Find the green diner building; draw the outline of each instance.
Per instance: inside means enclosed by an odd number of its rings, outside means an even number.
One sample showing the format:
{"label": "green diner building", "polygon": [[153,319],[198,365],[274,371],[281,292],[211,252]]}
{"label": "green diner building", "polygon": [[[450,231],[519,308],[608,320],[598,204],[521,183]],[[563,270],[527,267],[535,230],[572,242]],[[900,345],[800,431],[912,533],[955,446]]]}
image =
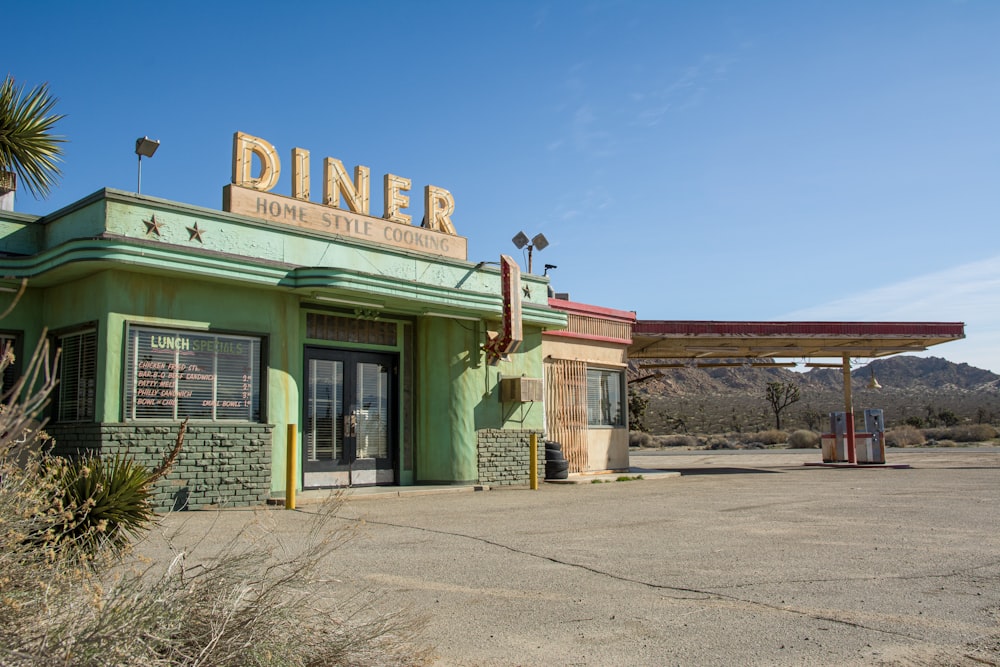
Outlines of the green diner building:
{"label": "green diner building", "polygon": [[20,364],[44,335],[61,351],[57,386],[46,414],[56,453],[128,453],[152,468],[173,448],[181,422],[188,420],[184,446],[172,472],[156,486],[157,509],[253,505],[284,497],[287,478],[300,490],[366,485],[471,484],[524,484],[528,477],[528,439],[546,433],[542,398],[533,391],[502,392],[505,379],[529,388],[543,379],[542,332],[567,328],[567,313],[549,306],[547,277],[504,273],[503,261],[468,261],[465,240],[455,234],[234,186],[227,186],[221,211],[106,188],[46,216],[0,211],[0,294],[9,305],[25,280],[26,290],[0,325],[0,336],[14,347]]}

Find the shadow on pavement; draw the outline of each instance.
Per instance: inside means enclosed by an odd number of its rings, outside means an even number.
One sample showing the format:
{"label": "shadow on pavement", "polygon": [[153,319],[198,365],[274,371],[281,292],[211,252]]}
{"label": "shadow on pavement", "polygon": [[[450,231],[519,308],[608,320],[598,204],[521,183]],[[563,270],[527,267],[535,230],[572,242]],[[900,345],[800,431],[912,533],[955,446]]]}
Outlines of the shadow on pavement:
{"label": "shadow on pavement", "polygon": [[678,466],[676,467],[651,469],[631,467],[630,472],[634,474],[638,473],[673,472],[679,472],[682,476],[693,475],[745,474],[774,473],[780,473],[785,471],[777,470],[768,470],[756,468],[722,467],[688,467]]}

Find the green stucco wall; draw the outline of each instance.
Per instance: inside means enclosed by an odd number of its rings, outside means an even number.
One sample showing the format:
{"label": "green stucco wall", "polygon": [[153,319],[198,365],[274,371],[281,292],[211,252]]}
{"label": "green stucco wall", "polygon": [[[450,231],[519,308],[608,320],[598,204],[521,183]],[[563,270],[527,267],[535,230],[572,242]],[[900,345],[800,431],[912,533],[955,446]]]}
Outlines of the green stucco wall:
{"label": "green stucco wall", "polygon": [[[0,326],[0,330],[23,331],[25,354],[30,352],[45,326],[52,331],[94,323],[98,332],[96,425],[122,425],[123,367],[127,323],[252,335],[264,338],[266,367],[264,423],[273,425],[269,456],[271,493],[284,492],[287,426],[294,425],[301,444],[303,346],[318,343],[305,338],[305,311],[314,309],[347,317],[379,317],[399,321],[414,333],[394,349],[407,373],[412,369],[412,393],[402,396],[412,417],[413,457],[399,477],[406,483],[468,483],[480,477],[477,433],[486,430],[541,431],[544,421],[541,403],[505,404],[500,402],[499,383],[501,376],[542,378],[541,330],[565,326],[565,315],[547,307],[545,278],[524,275],[524,341],[510,360],[489,366],[482,351],[487,329],[499,330],[500,276],[494,262],[468,262],[403,251],[157,199],[104,190],[43,219],[0,213],[0,281],[9,288],[22,277],[29,279],[29,293]],[[338,300],[376,303],[372,312],[358,313],[350,305],[329,305]],[[199,240],[189,231],[196,225],[204,234]],[[61,428],[62,437],[71,438],[74,428]],[[154,216],[160,228],[154,233],[149,224]]]}
{"label": "green stucco wall", "polygon": [[501,361],[495,366],[488,365],[481,348],[485,340],[485,328],[481,323],[426,317],[419,320],[417,328],[417,392],[418,398],[416,480],[420,483],[450,483],[473,482],[478,480],[477,430],[510,428],[523,429],[542,429],[543,413],[541,403],[505,404],[500,402],[499,381],[501,376],[542,378],[541,330],[528,328],[521,349],[507,361]]}

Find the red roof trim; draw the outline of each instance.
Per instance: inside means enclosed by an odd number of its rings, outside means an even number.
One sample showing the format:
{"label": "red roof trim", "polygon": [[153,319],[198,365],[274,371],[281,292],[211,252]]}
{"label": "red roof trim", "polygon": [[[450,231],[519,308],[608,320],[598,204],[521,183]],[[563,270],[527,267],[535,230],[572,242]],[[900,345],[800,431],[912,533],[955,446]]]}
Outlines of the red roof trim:
{"label": "red roof trim", "polygon": [[632,311],[626,311],[574,302],[552,298],[548,298],[548,303],[551,308],[569,313],[610,320],[621,321],[632,323],[636,323],[636,313]]}
{"label": "red roof trim", "polygon": [[810,335],[847,336],[903,336],[964,337],[964,323],[892,322],[752,322],[640,320],[633,326],[633,335],[720,335],[743,336],[806,336]]}

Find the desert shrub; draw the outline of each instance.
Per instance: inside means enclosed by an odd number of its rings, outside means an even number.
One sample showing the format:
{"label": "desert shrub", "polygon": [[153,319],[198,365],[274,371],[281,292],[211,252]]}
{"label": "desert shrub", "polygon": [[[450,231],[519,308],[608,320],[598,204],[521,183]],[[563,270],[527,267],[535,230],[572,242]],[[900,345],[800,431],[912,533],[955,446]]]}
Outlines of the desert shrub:
{"label": "desert shrub", "polygon": [[920,430],[912,426],[907,425],[894,428],[885,432],[885,442],[887,446],[894,447],[909,447],[923,444],[926,440],[924,433]]}
{"label": "desert shrub", "polygon": [[711,450],[732,449],[738,449],[739,445],[726,437],[720,436],[712,436],[707,439],[705,444],[706,448]]}
{"label": "desert shrub", "polygon": [[[44,434],[35,420],[54,385],[46,348],[38,347],[25,375],[0,401],[0,666],[72,665],[169,666],[387,665],[418,664],[427,651],[414,643],[422,621],[403,613],[379,613],[360,595],[344,600],[323,595],[339,589],[320,577],[319,564],[347,539],[334,504],[318,513],[314,526],[291,545],[270,538],[274,530],[236,538],[210,559],[180,552],[168,563],[149,563],[133,555],[131,539],[155,518],[142,508],[142,482],[151,482],[164,468],[150,473],[123,459],[105,462],[87,458],[72,464],[46,456]],[[11,359],[6,354],[0,360],[0,375]]]}
{"label": "desert shrub", "polygon": [[970,442],[983,442],[998,438],[998,433],[996,428],[988,424],[965,424],[967,425],[955,426],[945,429],[941,429],[946,432],[942,434],[943,438],[965,443]]}
{"label": "desert shrub", "polygon": [[649,433],[637,431],[630,431],[629,436],[629,446],[632,447],[649,448],[655,446],[653,442],[653,437]]}
{"label": "desert shrub", "polygon": [[789,448],[798,449],[803,448],[812,449],[820,447],[821,438],[819,434],[810,430],[801,429],[795,431],[789,435],[787,442]]}
{"label": "desert shrub", "polygon": [[119,455],[109,460],[95,454],[89,454],[70,461],[55,456],[44,461],[44,474],[53,476],[57,490],[52,500],[54,513],[58,518],[51,527],[54,539],[74,542],[76,546],[93,551],[105,547],[118,551],[123,550],[146,530],[154,519],[154,513],[149,501],[151,493],[150,483],[151,473],[132,459]]}
{"label": "desert shrub", "polygon": [[695,436],[675,434],[674,435],[656,436],[655,441],[659,447],[697,447],[701,444]]}
{"label": "desert shrub", "polygon": [[774,429],[762,431],[755,433],[747,434],[742,438],[746,442],[756,442],[765,445],[772,445],[783,444],[788,441],[789,436],[786,431]]}

